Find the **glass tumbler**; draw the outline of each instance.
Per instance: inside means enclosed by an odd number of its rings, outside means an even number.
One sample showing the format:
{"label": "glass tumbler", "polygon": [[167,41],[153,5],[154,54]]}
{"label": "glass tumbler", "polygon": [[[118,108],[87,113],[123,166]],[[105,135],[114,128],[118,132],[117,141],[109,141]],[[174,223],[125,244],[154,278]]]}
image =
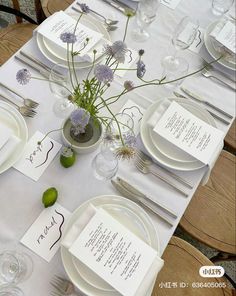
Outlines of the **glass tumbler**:
{"label": "glass tumbler", "polygon": [[0,281],[1,281],[5,283],[12,283],[16,284],[25,280],[31,275],[33,268],[33,264],[32,260],[27,254],[14,251],[6,251],[0,254]]}
{"label": "glass tumbler", "polygon": [[0,296],[24,296],[24,294],[21,289],[20,289],[17,287],[12,285],[8,285],[4,284],[5,285],[0,285]]}
{"label": "glass tumbler", "polygon": [[229,10],[232,5],[234,0],[212,0],[212,13],[217,16],[220,16],[224,14]]}

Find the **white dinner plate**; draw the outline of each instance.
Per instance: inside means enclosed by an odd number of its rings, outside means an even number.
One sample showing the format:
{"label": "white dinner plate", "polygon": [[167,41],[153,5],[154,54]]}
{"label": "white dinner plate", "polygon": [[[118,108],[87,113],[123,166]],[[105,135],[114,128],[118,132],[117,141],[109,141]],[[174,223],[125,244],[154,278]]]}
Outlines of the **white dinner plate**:
{"label": "white dinner plate", "polygon": [[[60,53],[56,48],[54,43],[45,38],[40,34],[36,34],[36,39],[38,47],[42,53],[46,58],[52,62],[57,64],[61,64],[61,66],[66,68],[68,67],[68,63],[64,56],[63,57]],[[105,40],[111,41],[110,35],[109,34],[106,29],[101,22],[92,17],[88,15],[84,15],[81,19],[81,23],[89,28],[102,34],[103,34]],[[91,66],[90,62],[83,61],[85,62],[74,61],[74,64],[75,68],[86,68]],[[97,58],[96,63],[97,63],[103,59],[103,56],[101,56]],[[71,17],[78,18],[78,14],[70,14]]]}
{"label": "white dinner plate", "polygon": [[1,101],[0,102],[0,122],[12,130],[14,135],[18,137],[21,141],[14,152],[10,155],[10,156],[0,167],[0,174],[2,173],[11,167],[15,164],[22,154],[28,138],[28,131],[26,123],[24,119],[20,113],[12,106],[5,102]]}
{"label": "white dinner plate", "polygon": [[[105,209],[110,214],[121,223],[130,230],[147,243],[159,253],[160,247],[160,243],[154,226],[148,214],[139,206],[135,203],[123,197],[112,195],[105,195],[96,197],[82,204],[79,208],[75,210],[70,219],[67,223],[63,235],[64,236],[73,224],[83,212],[90,202],[96,207]],[[78,289],[89,296],[120,296],[120,294],[104,281],[97,276],[97,275],[87,268],[84,269],[84,265],[82,264],[74,257],[70,253],[63,245],[61,248],[61,255],[63,264],[68,276]],[[151,295],[151,291],[148,291],[147,295]]]}
{"label": "white dinner plate", "polygon": [[[152,128],[149,127],[148,122],[149,119],[163,101],[163,99],[151,105],[145,112],[141,122],[140,131],[141,138],[144,145],[147,150],[152,157],[163,165],[173,169],[187,171],[199,169],[205,166],[202,162],[193,159],[190,162],[188,154],[182,153],[181,156],[188,155],[187,161],[180,161],[176,160],[176,156],[180,157],[179,150],[173,151],[174,147],[173,145],[171,146],[169,142],[166,142],[161,139],[161,151],[159,145],[159,140],[155,141],[153,138],[153,134]],[[211,115],[207,111],[191,101],[187,101],[186,99],[168,98],[170,100],[174,100],[178,103],[196,116],[205,121],[212,126],[216,127],[215,122]],[[162,151],[166,152],[163,155]],[[172,158],[169,157],[169,153],[170,154]]]}
{"label": "white dinner plate", "polygon": [[[208,26],[206,30],[205,29],[204,38],[205,46],[210,55],[215,59],[219,58],[221,54],[219,53],[221,52],[217,51],[217,44],[211,36],[210,38],[210,34],[219,21],[212,23]],[[224,66],[229,69],[233,70],[234,72],[236,69],[236,64],[235,58],[231,57],[233,58],[223,58],[218,61],[218,63]]]}

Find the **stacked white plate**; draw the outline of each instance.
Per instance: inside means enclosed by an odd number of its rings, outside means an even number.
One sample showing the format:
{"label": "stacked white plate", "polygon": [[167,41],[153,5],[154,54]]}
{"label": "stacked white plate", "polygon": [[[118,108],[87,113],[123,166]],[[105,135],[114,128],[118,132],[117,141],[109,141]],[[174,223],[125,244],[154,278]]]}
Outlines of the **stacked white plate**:
{"label": "stacked white plate", "polygon": [[[151,105],[147,110],[144,115],[141,122],[140,133],[142,141],[145,147],[151,156],[160,163],[168,167],[173,169],[186,171],[195,170],[203,167],[205,165],[191,156],[163,138],[153,131],[153,129],[148,123],[149,120],[154,113],[160,107],[164,100],[161,100]],[[185,99],[169,98],[167,99],[171,101],[175,101],[194,115],[201,119],[207,123],[215,127],[215,122],[211,115],[204,109],[198,105],[192,102]]]}
{"label": "stacked white plate", "polygon": [[[150,218],[144,210],[135,203],[120,196],[108,195],[96,197],[82,204],[79,208],[75,210],[65,228],[63,235],[64,236],[75,222],[85,210],[89,203],[93,204],[95,207],[104,209],[122,224],[157,251],[159,256],[160,245],[158,236]],[[63,245],[61,248],[61,253],[63,264],[68,276],[77,288],[88,296],[120,296],[121,294],[116,291],[107,283],[87,267],[74,257],[71,254]],[[147,296],[151,296],[151,289],[147,292]]]}
{"label": "stacked white plate", "polygon": [[[217,21],[210,24],[207,28],[204,35],[204,40],[206,48],[210,55],[215,59],[219,58],[222,53],[222,49],[223,45],[220,46],[218,42],[212,37],[210,35],[211,33],[214,29],[222,20],[218,21]],[[236,69],[236,62],[235,55],[231,54],[233,55],[227,55],[227,56],[220,59],[218,63],[231,70],[235,71]]]}
{"label": "stacked white plate", "polygon": [[28,139],[28,131],[26,123],[24,119],[20,113],[12,106],[5,102],[1,101],[0,102],[0,123],[1,123],[12,130],[14,135],[20,139],[21,140],[19,144],[12,154],[10,155],[8,159],[7,158],[1,166],[0,164],[0,174],[2,173],[14,165],[20,157],[21,156]]}
{"label": "stacked white plate", "polygon": [[[47,59],[56,64],[60,64],[63,67],[67,68],[68,64],[67,57],[64,51],[60,51],[60,48],[51,41],[40,34],[36,34],[36,39],[38,47],[42,53]],[[104,44],[104,45],[108,42],[105,40],[111,41],[110,36],[103,24],[99,21],[91,16],[87,15],[83,15],[83,16],[80,21],[80,23],[95,31],[100,33],[103,34]],[[76,57],[75,60],[74,64],[75,68],[86,68],[91,66],[91,63],[86,61],[76,61]],[[78,20],[79,14],[70,14],[70,16]],[[104,57],[101,55],[96,59],[96,63],[98,63]]]}

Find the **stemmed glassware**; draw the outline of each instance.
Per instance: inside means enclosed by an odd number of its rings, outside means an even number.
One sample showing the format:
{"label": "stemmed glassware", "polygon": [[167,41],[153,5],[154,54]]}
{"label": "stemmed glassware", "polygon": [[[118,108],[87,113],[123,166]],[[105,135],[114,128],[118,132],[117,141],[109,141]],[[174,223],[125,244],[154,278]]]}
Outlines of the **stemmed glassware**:
{"label": "stemmed glassware", "polygon": [[[167,56],[162,59],[162,65],[164,70],[163,77],[166,77],[166,81],[173,80],[178,77],[180,77],[187,74],[189,65],[187,61],[183,58],[178,56],[178,51],[188,49],[194,41],[197,35],[199,27],[199,23],[198,20],[194,20],[187,16],[184,16],[180,22],[177,26],[173,34],[172,39],[172,43],[175,49],[175,54]],[[168,84],[168,87],[172,87],[182,82],[180,81],[172,84]]]}
{"label": "stemmed glassware", "polygon": [[33,264],[31,259],[27,254],[14,251],[6,251],[0,254],[0,282],[7,283],[12,283],[16,284],[25,280],[31,275],[33,268]]}
{"label": "stemmed glassware", "polygon": [[137,10],[136,15],[137,28],[133,30],[132,35],[134,40],[140,42],[147,40],[150,36],[147,30],[151,23],[155,20],[158,7],[159,7],[159,0],[140,0],[138,6]]}
{"label": "stemmed glassware", "polygon": [[[115,115],[116,119],[111,120],[107,127],[101,147],[101,151],[96,155],[92,162],[93,172],[95,177],[100,180],[109,180],[114,177],[118,169],[118,161],[115,154],[116,149],[122,146],[120,136],[120,132],[124,141],[127,141],[134,126],[134,122],[132,118],[129,114],[123,113],[119,113]],[[119,132],[118,127],[116,120],[119,122],[120,128]]]}
{"label": "stemmed glassware", "polygon": [[60,64],[56,64],[51,70],[49,80],[49,85],[52,93],[58,98],[56,102],[55,102],[53,106],[53,110],[56,116],[60,118],[65,118],[69,116],[74,109],[74,107],[72,103],[68,100],[68,96],[69,96],[71,92],[69,91],[72,89],[69,70],[65,70],[63,74],[59,74],[61,73],[63,68],[62,68]]}
{"label": "stemmed glassware", "polygon": [[13,285],[5,284],[1,285],[0,286],[0,296],[24,296],[23,292],[22,291],[22,290],[17,287]]}

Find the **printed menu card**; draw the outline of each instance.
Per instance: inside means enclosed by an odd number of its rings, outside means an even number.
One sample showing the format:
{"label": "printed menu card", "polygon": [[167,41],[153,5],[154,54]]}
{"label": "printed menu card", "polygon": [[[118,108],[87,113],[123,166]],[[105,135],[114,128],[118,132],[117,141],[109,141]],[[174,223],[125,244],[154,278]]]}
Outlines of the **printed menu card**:
{"label": "printed menu card", "polygon": [[[48,19],[38,28],[37,32],[56,44],[66,50],[67,48],[67,42],[63,42],[60,38],[61,34],[69,32],[73,34],[76,24],[76,20],[68,15],[62,11],[61,11],[54,14]],[[79,22],[75,33],[76,37],[76,40],[74,44],[74,51],[79,51],[84,54],[86,53],[101,39],[103,35],[85,26]],[[84,46],[87,43],[86,40],[88,37],[89,39],[88,45]]]}
{"label": "printed menu card", "polygon": [[[137,292],[147,273],[152,276],[150,269],[157,257],[157,251],[153,249],[116,220],[103,209],[97,209],[96,212],[82,231],[69,249],[69,252],[86,265],[94,272],[112,286],[124,296],[133,296],[138,295]],[[161,268],[163,264],[163,260],[159,258]]]}
{"label": "printed menu card", "polygon": [[222,143],[224,136],[223,132],[208,124],[194,115],[174,101],[173,101],[160,119],[152,130],[161,136],[168,141],[172,143],[181,149],[205,164],[210,164],[218,148]]}
{"label": "printed menu card", "polygon": [[233,53],[236,54],[236,40],[235,36],[236,32],[236,26],[234,22],[229,21],[225,23],[225,24],[218,34],[216,34],[215,39],[227,48]]}

